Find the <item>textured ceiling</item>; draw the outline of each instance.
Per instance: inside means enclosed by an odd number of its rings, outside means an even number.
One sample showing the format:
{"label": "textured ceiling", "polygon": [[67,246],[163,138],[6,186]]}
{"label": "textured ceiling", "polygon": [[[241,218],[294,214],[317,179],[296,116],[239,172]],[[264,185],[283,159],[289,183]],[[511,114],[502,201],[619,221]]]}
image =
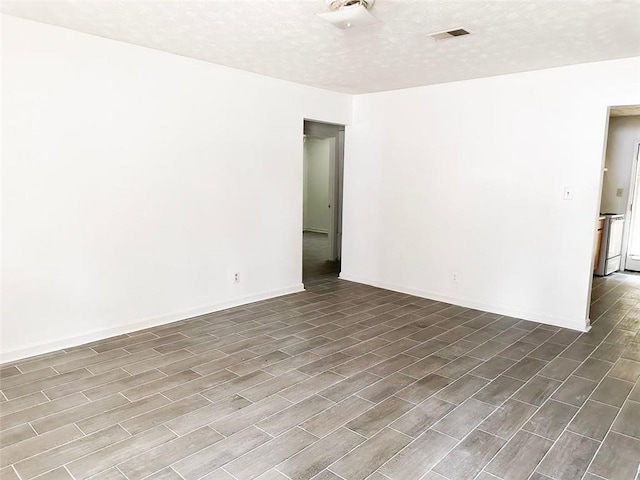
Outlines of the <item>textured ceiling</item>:
{"label": "textured ceiling", "polygon": [[[4,13],[60,26],[299,83],[347,93],[363,93],[445,82],[640,55],[640,0],[415,0],[378,0],[371,11],[384,23],[341,31],[314,15],[327,10],[324,0],[217,0],[199,1],[133,0],[121,1],[99,0],[8,0],[1,4]],[[472,35],[436,42],[425,34],[458,27],[465,27]]]}

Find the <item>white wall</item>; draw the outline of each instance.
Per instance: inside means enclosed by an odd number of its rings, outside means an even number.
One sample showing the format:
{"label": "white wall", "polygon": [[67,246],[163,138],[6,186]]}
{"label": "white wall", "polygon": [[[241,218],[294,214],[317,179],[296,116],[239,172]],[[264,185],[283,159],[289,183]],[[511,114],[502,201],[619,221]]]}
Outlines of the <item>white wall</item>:
{"label": "white wall", "polygon": [[[2,15],[2,298],[0,344],[4,361],[301,289],[302,184],[302,118],[350,124],[352,98],[164,53]],[[627,59],[354,97],[354,126],[347,129],[345,170],[343,277],[501,313],[583,329],[590,276],[593,227],[598,208],[607,105],[640,104],[640,59]],[[575,199],[562,202],[562,187],[573,186]],[[233,286],[231,276],[240,271],[241,283]]]}
{"label": "white wall", "polygon": [[[595,219],[599,206],[605,129],[608,105],[640,104],[640,57],[359,96],[354,99],[353,124],[346,133],[342,277],[512,316],[584,330],[590,281]],[[574,187],[574,200],[563,201],[564,186]]]}
{"label": "white wall", "polygon": [[304,182],[304,215],[303,226],[304,230],[324,233],[328,233],[330,225],[329,194],[330,159],[332,143],[331,139],[323,139],[307,137],[304,146],[305,177]]}
{"label": "white wall", "polygon": [[[302,130],[304,117],[337,123],[350,123],[351,98],[136,46],[11,17],[2,16],[2,295],[2,360],[9,360],[225,307],[301,289],[302,171]],[[240,271],[241,283],[234,286],[231,275]]]}
{"label": "white wall", "polygon": [[[634,158],[638,142],[640,142],[640,116],[630,116],[628,117],[614,117],[610,118],[605,165],[608,170],[604,175],[601,208],[601,213],[626,213],[628,203],[630,182]],[[619,188],[623,189],[622,196],[618,197],[616,192]]]}

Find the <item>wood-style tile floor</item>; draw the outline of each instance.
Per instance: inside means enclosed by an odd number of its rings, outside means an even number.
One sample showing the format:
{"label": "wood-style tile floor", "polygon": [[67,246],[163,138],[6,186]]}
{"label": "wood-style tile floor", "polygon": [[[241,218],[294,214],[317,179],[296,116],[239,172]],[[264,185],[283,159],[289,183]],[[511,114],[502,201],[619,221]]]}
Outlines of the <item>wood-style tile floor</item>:
{"label": "wood-style tile floor", "polygon": [[245,480],[249,479],[382,480],[596,479],[633,480],[637,475],[640,451],[640,277],[617,275],[593,282],[593,331],[585,334],[462,308],[326,277],[309,283],[305,292],[215,313],[2,366],[0,478],[4,479],[80,479]]}

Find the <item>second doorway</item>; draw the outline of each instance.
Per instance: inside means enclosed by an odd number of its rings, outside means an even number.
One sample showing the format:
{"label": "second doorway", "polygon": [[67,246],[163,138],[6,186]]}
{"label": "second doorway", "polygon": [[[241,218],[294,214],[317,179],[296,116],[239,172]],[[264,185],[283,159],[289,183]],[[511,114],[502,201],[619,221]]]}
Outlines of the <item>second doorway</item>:
{"label": "second doorway", "polygon": [[344,152],[344,126],[304,120],[303,176],[303,281],[307,282],[311,280],[328,276],[338,276],[340,269],[342,227],[342,179]]}

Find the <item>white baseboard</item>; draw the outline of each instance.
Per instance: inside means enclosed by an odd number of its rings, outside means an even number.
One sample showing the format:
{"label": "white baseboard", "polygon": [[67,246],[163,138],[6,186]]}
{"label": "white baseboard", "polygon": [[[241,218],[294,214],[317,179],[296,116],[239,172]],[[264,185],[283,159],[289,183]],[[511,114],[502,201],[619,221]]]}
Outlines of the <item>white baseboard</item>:
{"label": "white baseboard", "polygon": [[10,362],[62,349],[73,347],[119,335],[131,333],[139,330],[183,320],[197,316],[276,297],[300,292],[305,290],[304,285],[300,284],[291,287],[238,298],[223,302],[186,311],[145,319],[108,329],[100,330],[74,337],[61,339],[51,342],[31,345],[7,351],[0,352],[0,363]]}
{"label": "white baseboard", "polygon": [[451,297],[437,293],[408,288],[383,282],[355,277],[348,274],[341,273],[339,278],[345,280],[385,289],[454,305],[497,314],[536,322],[548,325],[555,326],[585,332],[589,331],[591,327],[588,320],[576,321],[549,317],[532,312],[523,311],[503,306],[486,304],[467,299]]}

